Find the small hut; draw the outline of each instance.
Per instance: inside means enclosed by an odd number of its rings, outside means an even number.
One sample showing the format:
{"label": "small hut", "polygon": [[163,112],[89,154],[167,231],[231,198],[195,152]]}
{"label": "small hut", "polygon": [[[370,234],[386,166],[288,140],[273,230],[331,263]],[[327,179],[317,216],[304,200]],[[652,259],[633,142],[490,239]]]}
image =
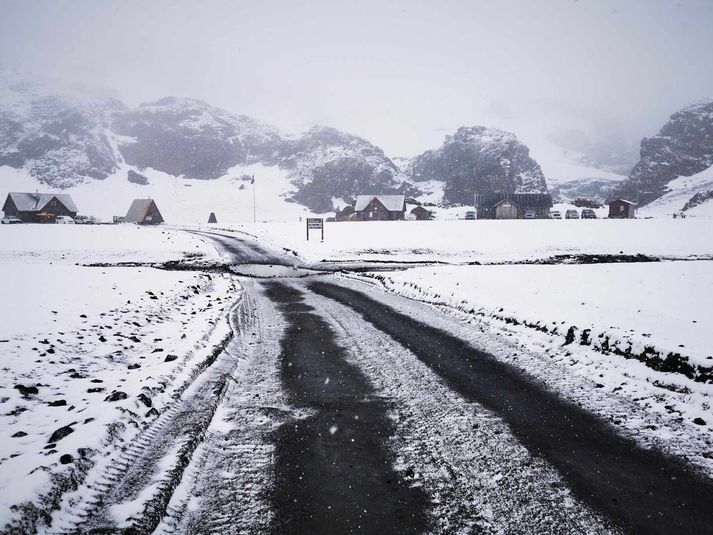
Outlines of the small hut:
{"label": "small hut", "polygon": [[414,220],[429,220],[433,219],[433,212],[421,206],[417,206],[411,210],[410,215],[412,215]]}
{"label": "small hut", "polygon": [[615,199],[609,202],[609,213],[608,217],[611,218],[621,219],[634,218],[635,216],[636,203],[623,199]]}
{"label": "small hut", "polygon": [[154,200],[152,199],[135,199],[132,203],[125,218],[125,222],[135,223],[141,225],[154,225],[163,223],[164,220]]}

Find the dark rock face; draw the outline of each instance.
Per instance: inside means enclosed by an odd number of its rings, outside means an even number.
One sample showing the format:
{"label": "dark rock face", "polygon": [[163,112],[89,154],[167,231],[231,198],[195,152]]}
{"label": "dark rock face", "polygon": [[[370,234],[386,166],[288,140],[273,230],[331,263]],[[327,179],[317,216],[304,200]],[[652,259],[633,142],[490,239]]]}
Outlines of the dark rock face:
{"label": "dark rock face", "polygon": [[713,165],[713,99],[708,99],[687,107],[673,115],[656,136],[642,139],[640,153],[641,158],[632,171],[629,178],[616,189],[613,196],[627,198],[641,205],[647,204],[667,193],[667,183],[680,176],[690,176],[705,170]]}
{"label": "dark rock face", "polygon": [[32,176],[50,185],[61,188],[73,186],[88,178],[105,179],[117,169],[118,163],[106,131],[112,114],[123,109],[124,105],[113,99],[81,99],[59,94],[47,94],[43,89],[28,82],[9,82],[5,87],[14,98],[0,106],[0,164],[18,168],[25,167]]}
{"label": "dark rock face", "polygon": [[546,181],[539,164],[530,157],[528,147],[518,141],[513,134],[499,130],[477,126],[475,127],[462,127],[452,136],[447,136],[442,146],[437,149],[427,151],[413,159],[409,166],[409,174],[414,181],[440,180],[445,182],[444,195],[444,202],[448,204],[472,204],[474,194],[518,192],[547,192]]}
{"label": "dark rock face", "polygon": [[405,188],[399,180],[399,170],[380,148],[361,138],[331,128],[313,127],[301,137],[288,141],[289,156],[280,162],[280,166],[291,171],[294,177],[293,182],[298,189],[293,196],[294,200],[318,212],[325,212],[333,210],[332,197],[348,200],[360,194],[382,194],[403,192]]}
{"label": "dark rock face", "polygon": [[129,170],[127,174],[127,178],[129,182],[141,185],[146,185],[149,183],[148,178],[143,175],[132,170]]}
{"label": "dark rock face", "polygon": [[119,149],[126,162],[142,169],[149,167],[174,175],[202,179],[215,179],[225,174],[228,169],[238,164],[256,161],[274,160],[280,155],[282,140],[275,130],[243,116],[236,116],[197,100],[168,97],[116,115],[113,125],[114,132],[124,136],[129,136],[135,140],[120,144]]}

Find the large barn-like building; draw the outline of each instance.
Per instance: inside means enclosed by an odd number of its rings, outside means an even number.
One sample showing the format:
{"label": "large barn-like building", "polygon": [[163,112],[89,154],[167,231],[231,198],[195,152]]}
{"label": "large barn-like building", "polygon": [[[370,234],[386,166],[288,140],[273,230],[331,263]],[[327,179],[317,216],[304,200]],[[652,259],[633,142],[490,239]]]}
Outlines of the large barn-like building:
{"label": "large barn-like building", "polygon": [[152,199],[135,199],[132,203],[124,219],[125,222],[134,223],[142,225],[149,225],[160,224],[164,222],[164,220],[154,200]]}
{"label": "large barn-like building", "polygon": [[7,197],[2,209],[6,216],[16,217],[24,222],[33,223],[54,223],[56,216],[68,216],[74,218],[77,214],[77,208],[70,195],[66,194],[42,193],[10,192]]}
{"label": "large barn-like building", "polygon": [[553,205],[552,199],[550,195],[546,193],[492,193],[488,194],[475,194],[475,206],[478,219],[520,219],[524,218],[527,212],[532,212],[533,218],[548,218],[550,209]]}
{"label": "large barn-like building", "polygon": [[404,195],[358,195],[355,203],[354,210],[358,219],[363,221],[386,220],[403,220],[405,217],[406,207]]}

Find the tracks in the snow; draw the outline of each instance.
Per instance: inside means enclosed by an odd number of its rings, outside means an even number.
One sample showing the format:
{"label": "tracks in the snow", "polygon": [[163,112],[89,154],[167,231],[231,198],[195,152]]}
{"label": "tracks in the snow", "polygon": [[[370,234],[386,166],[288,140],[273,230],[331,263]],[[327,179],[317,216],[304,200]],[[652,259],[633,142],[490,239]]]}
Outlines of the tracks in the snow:
{"label": "tracks in the snow", "polygon": [[[151,533],[166,515],[169,503],[196,451],[202,442],[239,360],[239,344],[229,338],[214,349],[203,361],[197,364],[190,379],[175,390],[173,402],[151,425],[115,448],[111,453],[100,458],[80,488],[65,498],[59,511],[53,514],[53,523],[45,532],[57,534],[110,533]],[[245,316],[249,314],[241,300],[230,310],[229,319],[233,333],[241,331]]]}

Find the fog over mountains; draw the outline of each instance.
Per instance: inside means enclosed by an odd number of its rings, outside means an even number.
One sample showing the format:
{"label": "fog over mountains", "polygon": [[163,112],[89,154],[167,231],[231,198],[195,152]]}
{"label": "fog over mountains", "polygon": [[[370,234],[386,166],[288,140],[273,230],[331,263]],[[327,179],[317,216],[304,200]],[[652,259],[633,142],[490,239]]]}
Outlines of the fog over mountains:
{"label": "fog over mountains", "polygon": [[[50,188],[63,189],[114,175],[123,166],[130,166],[126,180],[136,184],[148,183],[142,172],[148,168],[176,177],[211,180],[227,176],[235,166],[259,164],[276,167],[287,173],[293,188],[289,199],[322,214],[363,193],[404,193],[416,199],[435,185],[443,191],[437,202],[444,206],[471,204],[475,193],[504,192],[548,192],[548,177],[517,134],[483,126],[464,126],[446,137],[441,146],[407,159],[392,160],[382,149],[357,135],[318,125],[300,134],[283,134],[275,127],[244,115],[237,115],[195,99],[167,97],[131,108],[117,99],[49,85],[22,74],[5,73],[0,84],[0,165],[23,170]],[[640,162],[635,165],[628,180],[618,183],[592,176],[573,174],[565,180],[559,179],[552,193],[566,199],[585,197],[602,201],[614,194],[647,203],[666,195],[668,183],[680,176],[691,176],[713,166],[713,100],[706,100],[675,113],[657,136],[642,140]]]}

